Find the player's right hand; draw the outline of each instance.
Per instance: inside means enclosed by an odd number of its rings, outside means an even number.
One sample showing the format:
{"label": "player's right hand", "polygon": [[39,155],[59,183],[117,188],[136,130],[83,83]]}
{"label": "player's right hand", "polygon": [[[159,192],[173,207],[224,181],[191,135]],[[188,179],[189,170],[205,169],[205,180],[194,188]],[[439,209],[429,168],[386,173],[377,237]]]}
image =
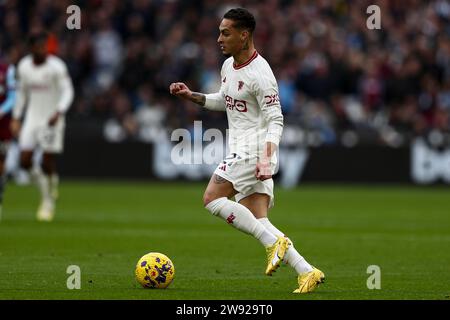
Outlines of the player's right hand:
{"label": "player's right hand", "polygon": [[265,160],[261,160],[263,161],[258,161],[256,165],[255,174],[256,179],[262,181],[272,178],[272,173],[269,161]]}
{"label": "player's right hand", "polygon": [[182,98],[188,99],[191,97],[192,93],[192,92],[187,86],[187,85],[181,82],[176,82],[178,83],[171,83],[169,89],[171,94]]}
{"label": "player's right hand", "polygon": [[21,123],[20,121],[16,119],[12,119],[10,125],[10,129],[13,136],[13,137],[17,138],[19,134],[21,127]]}

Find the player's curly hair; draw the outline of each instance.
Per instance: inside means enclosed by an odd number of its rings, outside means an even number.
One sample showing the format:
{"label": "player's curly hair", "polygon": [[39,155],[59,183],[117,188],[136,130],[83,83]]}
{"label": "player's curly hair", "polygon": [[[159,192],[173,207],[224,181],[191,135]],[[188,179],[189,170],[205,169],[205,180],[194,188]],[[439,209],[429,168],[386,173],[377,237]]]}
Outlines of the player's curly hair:
{"label": "player's curly hair", "polygon": [[252,35],[254,31],[256,26],[256,22],[254,17],[252,13],[251,13],[247,10],[243,8],[233,8],[228,11],[224,14],[223,18],[228,19],[234,21],[234,27],[238,29],[244,29],[248,30]]}

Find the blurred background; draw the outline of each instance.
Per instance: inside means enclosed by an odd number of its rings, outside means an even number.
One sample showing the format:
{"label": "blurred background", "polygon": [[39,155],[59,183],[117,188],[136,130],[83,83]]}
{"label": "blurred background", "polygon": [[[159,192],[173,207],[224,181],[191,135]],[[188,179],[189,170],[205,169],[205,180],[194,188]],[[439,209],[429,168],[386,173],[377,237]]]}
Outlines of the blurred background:
{"label": "blurred background", "polygon": [[[202,120],[202,131],[210,128],[227,129],[226,113],[206,111],[189,102],[184,102],[169,95],[168,87],[171,82],[184,81],[192,90],[206,93],[218,91],[220,83],[220,68],[224,60],[217,45],[218,26],[223,15],[230,8],[240,6],[248,8],[256,17],[255,45],[259,53],[268,60],[277,78],[285,121],[284,135],[280,148],[280,175],[276,178],[284,187],[293,187],[301,181],[450,183],[450,2],[445,0],[365,1],[334,0],[207,1],[143,0],[30,1],[0,0],[0,52],[4,59],[15,61],[27,52],[26,39],[30,30],[49,30],[49,51],[59,56],[67,63],[76,91],[75,100],[67,116],[66,147],[59,164],[62,176],[88,177],[207,180],[214,167],[199,165],[177,166],[170,162],[171,134],[178,127],[194,132],[194,120]],[[367,6],[377,4],[381,10],[381,30],[368,30],[366,23],[368,17]],[[81,29],[69,30],[66,25],[69,15],[65,10],[73,3],[81,8]],[[14,161],[10,160],[9,168],[14,171]]]}

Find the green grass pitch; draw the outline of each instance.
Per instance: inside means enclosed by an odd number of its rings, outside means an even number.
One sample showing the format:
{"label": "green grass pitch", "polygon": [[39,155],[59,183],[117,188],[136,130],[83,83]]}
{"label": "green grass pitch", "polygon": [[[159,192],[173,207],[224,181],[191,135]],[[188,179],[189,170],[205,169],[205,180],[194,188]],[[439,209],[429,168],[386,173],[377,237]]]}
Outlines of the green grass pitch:
{"label": "green grass pitch", "polygon": [[[65,181],[61,184],[57,216],[53,223],[40,223],[34,220],[38,201],[38,192],[33,186],[23,187],[8,184],[0,227],[0,299],[272,299],[450,299],[450,189],[441,187],[371,186],[329,186],[305,185],[293,190],[276,189],[276,203],[269,216],[272,222],[291,238],[302,255],[326,274],[326,283],[309,295],[295,295],[291,293],[296,287],[296,275],[292,269],[284,265],[271,277],[265,276],[265,253],[258,241],[237,231],[209,213],[202,206],[201,198],[206,183],[75,182]],[[162,252],[171,258],[176,268],[175,280],[167,290],[142,289],[134,280],[134,266],[141,256],[150,251]],[[69,275],[65,272],[69,265],[78,265],[81,269],[81,290],[68,290],[65,284]],[[378,265],[381,270],[381,289],[369,290],[366,285],[369,275],[366,268],[370,265]]]}

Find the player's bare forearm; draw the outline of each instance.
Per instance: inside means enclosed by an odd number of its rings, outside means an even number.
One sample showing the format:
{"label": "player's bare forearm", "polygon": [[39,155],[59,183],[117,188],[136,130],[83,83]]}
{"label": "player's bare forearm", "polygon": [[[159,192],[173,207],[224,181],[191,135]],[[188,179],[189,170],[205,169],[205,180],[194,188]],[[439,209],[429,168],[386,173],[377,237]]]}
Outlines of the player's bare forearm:
{"label": "player's bare forearm", "polygon": [[191,96],[189,100],[190,100],[195,103],[201,106],[204,106],[206,101],[206,98],[204,94],[196,92],[192,92]]}
{"label": "player's bare forearm", "polygon": [[270,160],[274,153],[277,147],[275,143],[269,141],[265,143],[262,157],[261,161],[264,162],[270,162]]}
{"label": "player's bare forearm", "polygon": [[196,92],[192,92],[188,87],[187,85],[181,82],[176,82],[178,83],[172,83],[169,87],[170,93],[181,98],[189,100],[199,105],[204,106],[206,101],[206,98],[204,94]]}

